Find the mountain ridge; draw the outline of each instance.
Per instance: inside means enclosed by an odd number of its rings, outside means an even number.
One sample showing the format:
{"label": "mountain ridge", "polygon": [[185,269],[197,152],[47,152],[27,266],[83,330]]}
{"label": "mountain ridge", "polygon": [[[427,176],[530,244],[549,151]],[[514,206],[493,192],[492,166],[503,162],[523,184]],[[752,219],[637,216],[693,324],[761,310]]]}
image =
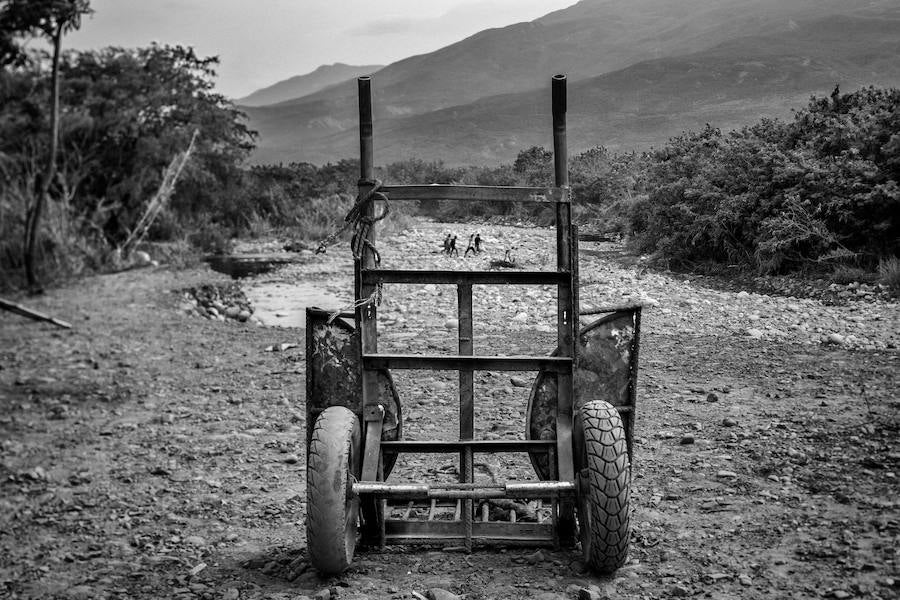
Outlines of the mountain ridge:
{"label": "mountain ridge", "polygon": [[[767,44],[766,35],[776,35],[778,52],[791,51],[791,40],[801,35],[814,35],[802,43],[802,50],[813,58],[828,61],[814,66],[815,76],[802,76],[802,69],[783,61],[768,66],[770,70],[784,69],[781,77],[799,77],[803,84],[788,94],[782,83],[772,90],[770,111],[758,90],[729,83],[720,102],[742,103],[738,92],[748,94],[741,110],[724,106],[710,108],[710,119],[717,114],[728,116],[726,125],[739,123],[743,117],[783,114],[789,102],[801,102],[812,93],[823,93],[821,88],[842,81],[849,82],[838,57],[828,54],[834,49],[855,54],[856,58],[847,65],[851,70],[865,65],[876,77],[862,78],[861,83],[894,82],[891,77],[879,80],[878,71],[893,71],[889,58],[900,55],[896,48],[879,49],[881,63],[862,63],[858,55],[864,55],[873,25],[871,14],[877,19],[889,19],[888,28],[895,27],[900,31],[900,22],[895,20],[900,13],[900,2],[883,0],[864,4],[797,1],[787,10],[760,16],[747,9],[746,3],[728,1],[705,13],[713,23],[719,23],[722,11],[741,6],[737,16],[731,15],[723,23],[706,29],[670,13],[676,9],[654,0],[636,0],[638,5],[655,7],[663,13],[663,20],[652,23],[653,15],[647,16],[649,31],[655,31],[666,47],[702,45],[711,40],[724,38],[714,45],[719,56],[704,55],[708,48],[692,54],[722,70],[722,61],[758,60],[767,48],[754,48],[751,38],[758,44]],[[425,152],[427,157],[457,162],[459,155],[487,161],[507,160],[514,149],[522,147],[521,140],[531,140],[533,135],[496,133],[500,141],[494,144],[484,138],[484,131],[494,131],[493,124],[502,123],[515,127],[526,117],[549,111],[549,107],[528,111],[503,105],[496,99],[504,94],[486,94],[490,87],[478,90],[482,95],[470,101],[471,91],[446,98],[436,107],[398,106],[395,95],[405,98],[402,87],[409,83],[408,76],[423,64],[446,62],[446,54],[457,61],[472,51],[474,40],[493,38],[498,30],[486,30],[434,53],[412,57],[385,67],[373,81],[376,128],[376,152],[380,144],[379,161],[401,158],[398,148],[405,142],[391,137],[402,132],[410,138],[407,144],[413,156]],[[261,146],[254,156],[254,162],[301,160],[319,163],[356,153],[356,85],[347,85],[274,106],[262,107],[250,111],[253,126],[262,132]],[[653,78],[659,79],[655,85],[669,86],[670,102],[674,102],[690,88],[703,80],[703,72],[680,72],[678,84],[665,76],[664,62],[656,63],[656,71],[646,66],[656,60],[664,61],[691,55],[686,54],[632,62],[629,66],[602,74],[613,81],[618,77],[624,93],[631,93],[634,110],[625,105],[610,115],[601,106],[599,114],[616,121],[630,114],[643,112],[636,123],[619,123],[632,133],[654,130],[653,122],[672,121],[654,108],[657,114],[651,119],[646,113],[650,108],[647,101],[663,106],[655,96]],[[621,0],[586,0],[566,9],[557,11],[530,23],[524,23],[500,29],[506,38],[524,33],[532,35],[542,21],[558,26],[565,25],[571,37],[563,43],[563,51],[580,47],[582,37],[594,30],[579,11],[591,12],[601,5],[622,6]],[[803,8],[816,8],[805,16],[823,13],[822,7],[838,7],[829,16],[871,15],[853,23],[863,23],[859,40],[814,38],[817,19],[803,18]],[[663,135],[681,130],[669,124],[651,135],[612,136],[614,145],[622,148],[664,141]],[[503,91],[509,94],[523,94],[542,107],[538,98],[557,69],[547,68],[541,75],[539,84],[525,90]],[[468,130],[463,114],[484,126],[476,128],[473,139],[479,140],[473,152],[472,139],[457,135],[457,130]],[[427,133],[429,129],[447,122],[448,109],[459,115],[450,131]],[[746,27],[748,22],[755,23],[751,30],[759,32],[756,36],[733,37],[733,30]],[[444,74],[431,73],[415,82],[426,89]],[[599,76],[573,76],[570,71],[570,89],[577,89],[578,82],[594,79]],[[773,71],[759,77],[769,85],[776,84],[779,76]],[[683,129],[692,127],[701,117],[689,111]],[[778,5],[772,0],[759,0],[748,3],[758,8]],[[486,55],[481,63],[504,64],[496,55]],[[599,133],[603,129],[584,122],[580,129]],[[578,106],[570,93],[570,110],[578,112]],[[717,81],[708,81],[705,85],[715,92]],[[485,107],[500,112],[492,116],[484,113]],[[504,111],[515,116],[513,120],[504,118]],[[766,29],[775,19],[780,26]],[[685,113],[682,106],[675,111],[673,115]],[[598,139],[592,145],[606,143],[604,139]],[[611,18],[612,29],[619,25]],[[632,71],[627,70],[637,65],[644,65]],[[647,41],[642,47],[644,52],[649,46]],[[426,128],[417,133],[415,126]],[[703,4],[698,1],[684,5]],[[458,151],[451,147],[459,143]],[[752,68],[744,78],[753,74]],[[798,18],[785,18],[789,14]]]}
{"label": "mountain ridge", "polygon": [[244,106],[260,106],[276,104],[312,94],[361,75],[371,74],[381,69],[385,65],[362,65],[358,66],[338,62],[328,65],[321,65],[309,73],[293,76],[257,90],[234,102]]}

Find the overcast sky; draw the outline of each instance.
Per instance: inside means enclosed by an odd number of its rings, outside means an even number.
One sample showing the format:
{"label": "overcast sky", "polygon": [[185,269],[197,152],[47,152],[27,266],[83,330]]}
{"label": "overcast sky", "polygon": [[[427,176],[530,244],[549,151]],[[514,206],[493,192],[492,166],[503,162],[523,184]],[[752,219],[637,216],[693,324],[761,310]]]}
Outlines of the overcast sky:
{"label": "overcast sky", "polygon": [[91,0],[95,13],[83,21],[81,30],[66,37],[64,45],[69,48],[89,49],[112,45],[129,47],[144,46],[152,42],[191,45],[203,56],[220,56],[218,90],[231,97],[238,98],[291,76],[310,72],[320,65],[338,62],[353,64],[386,64],[410,56],[432,51],[485,29],[535,19],[547,13],[574,4],[575,0],[160,0]]}

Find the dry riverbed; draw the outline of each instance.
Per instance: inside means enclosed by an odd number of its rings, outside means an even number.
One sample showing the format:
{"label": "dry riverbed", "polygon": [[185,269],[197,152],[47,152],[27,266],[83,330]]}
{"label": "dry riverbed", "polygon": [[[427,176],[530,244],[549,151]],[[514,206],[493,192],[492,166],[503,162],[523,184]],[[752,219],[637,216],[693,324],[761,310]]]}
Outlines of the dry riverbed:
{"label": "dry riverbed", "polygon": [[[252,318],[200,318],[183,291],[230,280],[203,267],[176,271],[164,266],[84,279],[28,303],[76,325],[67,332],[4,313],[0,333],[0,593],[13,597],[114,598],[415,598],[436,589],[467,598],[720,598],[896,598],[900,593],[900,410],[896,381],[900,366],[900,309],[878,288],[849,287],[815,298],[778,296],[708,285],[708,281],[646,270],[608,243],[581,243],[582,307],[642,299],[648,307],[644,315],[636,431],[631,558],[613,578],[597,578],[585,572],[576,550],[481,549],[470,555],[430,548],[397,548],[361,552],[346,575],[323,581],[306,565],[303,523],[305,505],[303,307],[308,304],[349,305],[352,276],[346,245],[335,246],[323,257],[301,252],[297,263],[240,282],[255,312]],[[553,230],[426,223],[378,243],[386,267],[483,269],[513,246],[521,268],[553,268]],[[555,290],[540,286],[511,289],[479,285],[474,298],[476,351],[514,353],[552,352]],[[379,316],[384,350],[451,352],[455,342],[456,294],[450,286],[386,286]],[[430,377],[397,376],[408,438],[451,438],[456,428],[456,381],[450,372]],[[528,388],[507,373],[485,373],[476,380],[476,427],[483,437],[521,436]],[[463,242],[478,229],[487,251],[475,257],[448,258],[440,253],[440,240],[452,228]],[[452,474],[453,465],[413,458],[397,466],[396,476],[414,479]],[[503,455],[490,468],[506,477],[529,478],[528,462]],[[245,244],[244,251],[261,252],[281,245]]]}

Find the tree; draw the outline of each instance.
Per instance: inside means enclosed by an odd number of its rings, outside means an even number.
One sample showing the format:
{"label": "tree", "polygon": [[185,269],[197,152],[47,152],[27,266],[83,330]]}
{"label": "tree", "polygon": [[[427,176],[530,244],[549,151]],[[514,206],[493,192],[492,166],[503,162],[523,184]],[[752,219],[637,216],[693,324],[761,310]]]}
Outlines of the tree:
{"label": "tree", "polygon": [[164,170],[174,156],[187,147],[195,130],[199,132],[196,148],[173,197],[172,203],[183,215],[206,213],[225,219],[241,210],[243,202],[239,192],[244,180],[239,165],[253,147],[254,133],[245,126],[243,114],[227,99],[213,90],[217,57],[199,57],[191,47],[154,45],[132,49],[113,47],[92,51],[66,53],[61,68],[68,83],[63,98],[69,122],[83,121],[82,136],[64,140],[76,155],[90,153],[96,165],[83,180],[73,208],[94,229],[102,232],[108,243],[114,246],[126,239],[143,212],[144,205],[158,187]]}
{"label": "tree", "polygon": [[45,168],[40,178],[40,185],[36,195],[26,214],[24,258],[27,281],[32,288],[38,285],[34,266],[35,248],[43,207],[48,201],[51,186],[55,177],[59,136],[59,68],[63,35],[80,27],[81,17],[91,12],[88,0],[5,0],[0,6],[0,64],[4,65],[21,60],[23,50],[14,42],[17,36],[43,36],[52,44],[50,112],[50,142]]}

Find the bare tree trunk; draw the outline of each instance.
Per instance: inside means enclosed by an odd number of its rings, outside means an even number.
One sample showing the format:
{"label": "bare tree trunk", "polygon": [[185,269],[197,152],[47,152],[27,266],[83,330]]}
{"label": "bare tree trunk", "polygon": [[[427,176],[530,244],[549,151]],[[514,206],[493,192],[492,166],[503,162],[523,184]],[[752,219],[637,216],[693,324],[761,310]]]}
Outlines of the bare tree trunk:
{"label": "bare tree trunk", "polygon": [[50,126],[51,132],[50,147],[46,171],[42,177],[40,188],[34,202],[26,217],[25,246],[25,254],[24,258],[27,282],[30,288],[35,289],[39,286],[35,270],[35,248],[43,206],[49,202],[49,190],[55,176],[58,147],[59,127],[59,69],[63,23],[61,19],[53,36],[53,50],[51,80],[51,119]]}

